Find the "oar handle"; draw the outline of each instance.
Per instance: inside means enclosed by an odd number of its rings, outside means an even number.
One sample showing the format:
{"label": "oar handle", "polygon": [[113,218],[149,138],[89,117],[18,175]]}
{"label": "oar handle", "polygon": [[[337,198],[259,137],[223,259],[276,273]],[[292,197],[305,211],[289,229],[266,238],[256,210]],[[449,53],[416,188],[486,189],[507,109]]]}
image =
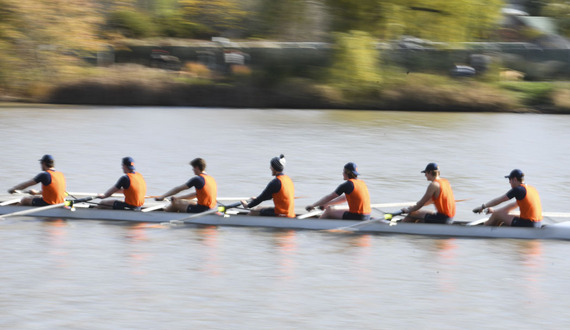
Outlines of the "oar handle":
{"label": "oar handle", "polygon": [[232,204],[226,205],[222,205],[217,207],[200,213],[196,213],[184,218],[176,220],[172,220],[168,222],[171,223],[183,223],[187,221],[189,221],[195,218],[201,217],[206,215],[213,214],[220,212],[221,213],[225,213],[228,209],[240,206],[242,202],[237,202]]}
{"label": "oar handle", "polygon": [[226,213],[225,212],[225,211],[231,208],[234,208],[239,206],[243,204],[241,202],[237,202],[227,205],[222,205],[218,207],[218,212]]}
{"label": "oar handle", "polygon": [[387,220],[393,220],[391,219],[395,216],[398,216],[403,214],[405,213],[401,210],[398,210],[400,211],[385,213],[384,215],[384,219]]}

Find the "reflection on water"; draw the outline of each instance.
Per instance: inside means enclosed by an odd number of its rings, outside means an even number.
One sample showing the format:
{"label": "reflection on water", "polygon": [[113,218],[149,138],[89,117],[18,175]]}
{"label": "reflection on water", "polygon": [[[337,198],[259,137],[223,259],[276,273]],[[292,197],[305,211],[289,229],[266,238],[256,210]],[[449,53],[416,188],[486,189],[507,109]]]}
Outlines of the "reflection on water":
{"label": "reflection on water", "polygon": [[536,240],[527,241],[519,242],[519,247],[518,251],[520,254],[520,260],[523,266],[520,272],[520,279],[524,281],[522,285],[525,289],[525,295],[532,304],[536,306],[541,306],[548,301],[546,301],[541,282],[544,278],[544,267],[542,257],[542,243]]}
{"label": "reflection on water", "polygon": [[294,256],[297,252],[297,232],[294,230],[276,230],[273,236],[275,246],[279,254],[279,260],[278,260],[280,276],[279,277],[284,280],[291,280],[295,276],[296,270],[296,264]]}
{"label": "reflection on water", "polygon": [[456,268],[457,260],[457,251],[458,247],[456,243],[456,239],[451,238],[447,239],[437,239],[433,241],[437,250],[437,259],[436,263],[443,268],[437,272],[438,284],[442,291],[447,292],[453,292],[457,290],[457,284],[455,278],[455,274],[450,269]]}
{"label": "reflection on water", "polygon": [[67,268],[67,260],[66,256],[69,252],[67,249],[68,245],[67,240],[67,229],[68,225],[66,221],[62,219],[47,219],[42,222],[43,236],[46,244],[47,252],[52,258],[53,265],[57,268]]}
{"label": "reflection on water", "polygon": [[203,252],[204,254],[203,256],[204,260],[200,266],[201,271],[211,276],[221,276],[220,265],[220,260],[218,243],[218,231],[217,227],[213,226],[205,226],[197,229],[196,230],[197,237],[201,244],[203,244],[207,249]]}

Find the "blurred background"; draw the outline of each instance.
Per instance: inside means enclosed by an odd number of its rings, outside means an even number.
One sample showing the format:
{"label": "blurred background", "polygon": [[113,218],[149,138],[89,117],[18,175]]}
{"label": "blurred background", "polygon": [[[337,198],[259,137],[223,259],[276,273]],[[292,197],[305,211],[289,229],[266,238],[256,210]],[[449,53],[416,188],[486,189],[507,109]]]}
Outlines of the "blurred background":
{"label": "blurred background", "polygon": [[248,107],[377,109],[479,111],[537,110],[544,112],[570,112],[569,78],[570,74],[570,4],[564,0],[287,0],[280,1],[264,0],[84,0],[78,1],[0,0],[0,101],[14,101],[85,104]]}

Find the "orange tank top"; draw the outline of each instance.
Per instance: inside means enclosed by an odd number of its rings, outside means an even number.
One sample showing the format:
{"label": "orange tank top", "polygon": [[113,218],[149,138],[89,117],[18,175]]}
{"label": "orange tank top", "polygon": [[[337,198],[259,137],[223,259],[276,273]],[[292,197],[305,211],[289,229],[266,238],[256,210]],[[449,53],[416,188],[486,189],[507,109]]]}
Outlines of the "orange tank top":
{"label": "orange tank top", "polygon": [[275,215],[282,216],[292,218],[296,216],[294,210],[294,186],[292,180],[286,175],[282,174],[275,177],[281,182],[281,189],[276,193],[272,195],[275,208]]}
{"label": "orange tank top", "polygon": [[432,197],[433,201],[438,213],[444,214],[451,218],[455,217],[456,211],[456,207],[453,192],[448,180],[441,178],[434,180],[439,183],[440,190],[438,198]]}
{"label": "orange tank top", "polygon": [[533,187],[526,184],[521,184],[526,190],[526,194],[525,198],[521,200],[516,200],[520,210],[520,218],[530,220],[534,222],[538,222],[542,220],[542,210],[540,198],[537,190]]}
{"label": "orange tank top", "polygon": [[58,204],[63,203],[65,199],[66,185],[64,175],[60,172],[53,170],[48,170],[46,171],[51,177],[51,183],[48,185],[42,185],[42,197],[45,202],[49,204]]}
{"label": "orange tank top", "polygon": [[196,189],[197,203],[200,205],[207,207],[211,209],[217,207],[217,185],[215,180],[210,176],[202,172],[199,176],[203,178],[205,183],[201,189]]}
{"label": "orange tank top", "polygon": [[126,173],[130,180],[130,184],[128,188],[124,190],[125,199],[125,203],[134,206],[139,207],[144,205],[146,192],[146,184],[144,179],[140,173],[135,172],[133,173]]}
{"label": "orange tank top", "polygon": [[347,201],[349,206],[349,212],[357,214],[371,214],[370,198],[368,190],[366,184],[362,180],[356,179],[348,179],[354,184],[354,190],[350,194],[346,194]]}

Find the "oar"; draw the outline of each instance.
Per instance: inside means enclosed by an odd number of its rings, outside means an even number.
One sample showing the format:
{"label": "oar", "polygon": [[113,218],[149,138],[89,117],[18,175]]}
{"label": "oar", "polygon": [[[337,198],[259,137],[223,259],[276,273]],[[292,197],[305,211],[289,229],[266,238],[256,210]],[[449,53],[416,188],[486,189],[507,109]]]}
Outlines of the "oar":
{"label": "oar", "polygon": [[400,215],[404,214],[403,211],[390,212],[386,212],[377,208],[374,208],[372,209],[381,212],[384,216],[384,220],[388,220],[390,221],[389,225],[392,226],[398,224],[396,223],[404,218],[402,217],[400,217],[396,218],[396,216],[400,216]]}
{"label": "oar", "polygon": [[297,219],[304,219],[309,218],[315,216],[319,216],[325,211],[321,210],[323,209],[317,208],[315,209],[297,217]]}
{"label": "oar", "polygon": [[[68,192],[66,193],[70,196],[80,196],[95,197],[99,195],[99,193],[81,192]],[[123,197],[124,195],[120,193],[115,193],[108,197]],[[147,198],[147,196],[144,197]],[[153,195],[152,197],[154,197]]]}
{"label": "oar", "polygon": [[[219,197],[218,196],[217,201],[235,201],[248,200],[252,198],[253,197]],[[306,196],[295,196],[294,199],[297,199],[306,198]]]}
{"label": "oar", "polygon": [[[544,218],[549,218],[549,219],[558,217],[563,218],[570,218],[570,213],[558,212],[543,212],[542,214]],[[490,218],[487,217],[485,218],[480,219],[472,221],[471,221],[465,224],[467,226],[473,226],[481,224],[485,222]]]}
{"label": "oar", "polygon": [[30,194],[31,192],[31,190],[16,190],[15,189],[14,194]]}
{"label": "oar", "polygon": [[[401,207],[413,205],[416,203],[414,202],[399,202],[395,203],[383,203],[371,204],[371,208],[379,211],[385,214],[385,212],[377,209],[379,208],[396,207]],[[297,217],[297,219],[306,219],[315,216],[320,216],[324,211],[320,209],[316,209],[304,214]]]}
{"label": "oar", "polygon": [[163,203],[165,204],[160,204],[148,207],[145,208],[140,211],[144,213],[162,209],[168,206],[168,203]]}
{"label": "oar", "polygon": [[226,210],[237,207],[243,204],[240,203],[242,202],[238,202],[228,205],[223,205],[213,209],[199,213],[193,214],[187,217],[180,219],[167,221],[166,224],[182,224],[190,220],[207,215],[212,214],[214,214],[218,212],[224,213]]}
{"label": "oar", "polygon": [[542,213],[543,217],[557,218],[555,217],[564,218],[570,218],[570,213],[558,212],[544,212]]}
{"label": "oar", "polygon": [[482,218],[477,220],[471,221],[465,224],[467,226],[475,226],[481,224],[485,222],[490,218],[488,217],[484,218]]}
{"label": "oar", "polygon": [[375,204],[371,204],[371,208],[380,208],[384,207],[388,208],[393,207],[401,207],[414,205],[417,202],[399,202],[395,203],[385,203]]}
{"label": "oar", "polygon": [[28,210],[21,211],[5,214],[1,216],[0,215],[0,219],[3,219],[8,217],[24,215],[31,214],[39,212],[46,210],[62,207],[69,205],[68,201],[65,202],[41,207],[39,207]]}
{"label": "oar", "polygon": [[3,219],[9,217],[15,216],[19,216],[31,214],[39,212],[46,210],[58,208],[68,206],[73,206],[74,203],[76,203],[88,201],[93,199],[96,197],[86,197],[86,198],[74,200],[67,201],[57,204],[50,205],[39,207],[34,208],[27,210],[10,213],[0,216],[0,219]]}
{"label": "oar", "polygon": [[393,213],[385,213],[384,218],[382,219],[375,219],[365,220],[349,226],[341,227],[334,229],[325,230],[323,231],[332,232],[351,232],[356,228],[372,223],[384,220],[390,220],[392,221],[394,216],[396,216],[402,214],[401,210]]}
{"label": "oar", "polygon": [[5,206],[14,204],[20,202],[21,199],[14,199],[10,200],[0,203],[0,206]]}
{"label": "oar", "polygon": [[[411,206],[417,203],[415,202],[399,202],[397,203],[389,203],[371,204],[372,209],[373,208],[392,207],[398,207]],[[468,198],[464,199],[460,199],[454,201],[457,203],[458,202],[462,202],[470,200],[472,198]]]}

